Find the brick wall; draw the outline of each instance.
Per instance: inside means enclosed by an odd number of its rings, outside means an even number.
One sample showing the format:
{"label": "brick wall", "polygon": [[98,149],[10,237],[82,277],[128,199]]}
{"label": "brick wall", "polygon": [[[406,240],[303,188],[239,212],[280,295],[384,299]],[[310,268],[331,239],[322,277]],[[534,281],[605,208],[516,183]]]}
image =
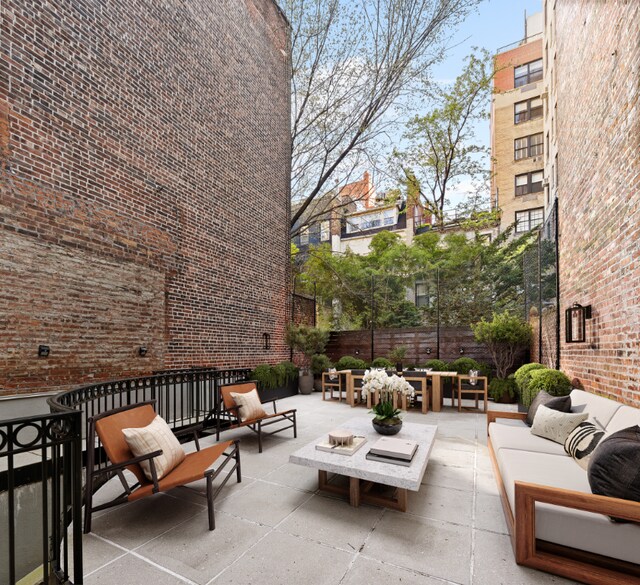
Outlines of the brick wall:
{"label": "brick wall", "polygon": [[502,92],[514,89],[514,67],[542,58],[542,39],[527,42],[523,45],[496,55],[495,60],[496,75],[494,77],[494,90],[497,92]]}
{"label": "brick wall", "polygon": [[[0,69],[0,394],[60,388],[92,380],[193,365],[242,366],[288,358],[283,329],[290,311],[288,298],[290,121],[288,27],[272,0],[115,1],[111,3],[7,0],[3,3]],[[51,346],[50,358],[37,358],[38,344]],[[271,333],[272,350],[264,352],[262,333]],[[141,344],[150,348],[147,357],[137,355]]]}
{"label": "brick wall", "polygon": [[595,2],[583,0],[556,4],[558,127],[559,174],[558,181],[560,244],[560,294],[562,311],[575,302],[592,305],[593,319],[587,322],[587,343],[566,345],[562,322],[561,368],[571,377],[577,377],[587,390],[603,393],[623,402],[640,406],[640,88],[640,4],[636,2]]}

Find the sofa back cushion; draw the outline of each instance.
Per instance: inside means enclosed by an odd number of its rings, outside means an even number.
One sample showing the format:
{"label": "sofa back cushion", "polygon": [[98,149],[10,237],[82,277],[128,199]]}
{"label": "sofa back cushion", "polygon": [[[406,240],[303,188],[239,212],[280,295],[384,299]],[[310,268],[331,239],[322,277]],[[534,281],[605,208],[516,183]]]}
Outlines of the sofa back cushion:
{"label": "sofa back cushion", "polygon": [[576,413],[581,413],[585,412],[589,415],[588,419],[593,422],[601,429],[606,429],[609,423],[616,412],[622,405],[615,401],[581,390],[575,389],[570,393],[572,406],[571,412]]}
{"label": "sofa back cushion", "polygon": [[606,427],[607,434],[611,434],[623,429],[631,427],[636,425],[640,425],[640,409],[629,406],[622,405],[615,413]]}
{"label": "sofa back cushion", "polygon": [[554,397],[542,389],[534,398],[529,408],[525,421],[528,426],[532,426],[538,408],[542,405],[557,411],[566,413],[571,412],[571,400],[570,396]]}

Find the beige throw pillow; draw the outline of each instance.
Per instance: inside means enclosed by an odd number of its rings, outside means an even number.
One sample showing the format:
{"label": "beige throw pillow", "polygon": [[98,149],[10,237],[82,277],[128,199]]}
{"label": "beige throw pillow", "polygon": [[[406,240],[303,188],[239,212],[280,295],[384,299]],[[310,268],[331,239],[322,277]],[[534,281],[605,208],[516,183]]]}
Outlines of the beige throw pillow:
{"label": "beige throw pillow", "polygon": [[[132,453],[136,457],[154,452],[162,449],[162,454],[154,458],[154,462],[158,480],[166,475],[185,459],[185,452],[177,439],[163,418],[157,416],[147,427],[135,428],[127,428],[122,430],[126,441]],[[151,470],[149,460],[139,463],[147,479],[152,480]]]}
{"label": "beige throw pillow", "polygon": [[245,393],[237,393],[231,392],[230,395],[234,400],[238,408],[238,412],[240,419],[242,422],[259,418],[266,416],[266,413],[261,404],[257,391],[254,389]]}
{"label": "beige throw pillow", "polygon": [[588,413],[565,413],[554,410],[543,405],[540,405],[535,415],[531,429],[531,433],[551,440],[564,445],[567,438],[576,427],[588,418]]}

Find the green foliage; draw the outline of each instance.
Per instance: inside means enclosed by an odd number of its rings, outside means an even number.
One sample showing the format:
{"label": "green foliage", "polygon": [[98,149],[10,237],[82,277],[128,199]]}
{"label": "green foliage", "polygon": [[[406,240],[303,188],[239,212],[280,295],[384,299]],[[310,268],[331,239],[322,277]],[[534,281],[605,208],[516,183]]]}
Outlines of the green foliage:
{"label": "green foliage", "polygon": [[491,369],[488,365],[467,357],[461,357],[446,365],[446,371],[454,371],[460,374],[468,374],[470,370],[478,370],[481,376],[485,376],[490,377]]}
{"label": "green foliage", "polygon": [[397,328],[416,327],[421,325],[422,321],[422,315],[418,307],[413,303],[407,300],[403,300],[394,305],[387,310],[382,311],[377,320],[377,326],[385,328]]}
{"label": "green foliage", "polygon": [[409,145],[405,153],[395,153],[405,177],[408,191],[409,187],[418,191],[421,201],[433,214],[438,224],[444,224],[444,210],[449,192],[464,180],[485,182],[489,172],[484,165],[484,157],[488,152],[488,148],[476,142],[475,127],[477,121],[484,119],[491,90],[491,82],[493,75],[491,55],[485,50],[468,56],[464,70],[450,86],[439,86],[434,88],[432,98],[433,108],[427,114],[413,118],[408,125],[404,138]]}
{"label": "green foliage", "polygon": [[447,364],[445,361],[437,359],[431,359],[424,363],[424,368],[430,368],[435,371],[447,371]]}
{"label": "green foliage", "polygon": [[296,351],[300,351],[305,357],[306,362],[304,366],[308,366],[313,355],[323,353],[329,338],[329,332],[317,328],[304,325],[288,325],[286,333],[286,343]]}
{"label": "green foliage", "polygon": [[366,361],[350,356],[342,356],[338,361],[335,366],[337,370],[348,370],[357,369],[355,370],[367,369],[368,366]]}
{"label": "green foliage", "polygon": [[520,395],[523,396],[527,390],[528,385],[531,379],[531,372],[536,370],[545,369],[547,368],[543,365],[538,363],[529,363],[522,366],[514,373],[514,377],[516,381]]}
{"label": "green foliage", "polygon": [[332,362],[326,354],[314,354],[311,359],[311,369],[314,375],[320,375],[324,371],[332,367]]}
{"label": "green foliage", "polygon": [[549,369],[540,369],[531,371],[531,378],[525,392],[522,396],[522,401],[524,405],[528,407],[539,392],[544,390],[553,396],[565,396],[569,394],[572,388],[570,379],[561,371]]}
{"label": "green foliage", "polygon": [[472,326],[476,340],[486,345],[491,354],[497,370],[497,377],[503,379],[507,377],[508,371],[513,365],[517,352],[528,345],[532,334],[530,326],[519,318],[505,311],[501,313],[494,313],[492,320],[488,322],[484,319]]}
{"label": "green foliage", "polygon": [[381,401],[373,407],[371,412],[375,414],[375,420],[380,421],[386,420],[398,417],[401,412],[402,411],[394,407],[392,401]]}
{"label": "green foliage", "polygon": [[372,361],[371,366],[375,368],[382,368],[389,369],[394,367],[396,365],[386,358],[382,357],[377,357],[379,358],[376,358]]}
{"label": "green foliage", "polygon": [[291,362],[285,361],[274,366],[267,364],[258,365],[251,373],[250,378],[258,382],[259,389],[264,390],[271,390],[282,387],[286,385],[297,378],[298,374],[298,368]]}
{"label": "green foliage", "polygon": [[393,364],[402,363],[402,362],[406,356],[407,352],[407,347],[402,345],[401,346],[397,346],[390,351],[388,358]]}
{"label": "green foliage", "polygon": [[510,399],[514,399],[517,395],[517,387],[515,379],[510,376],[507,379],[493,378],[489,384],[488,391],[489,396],[495,401],[499,401],[504,394],[508,394]]}

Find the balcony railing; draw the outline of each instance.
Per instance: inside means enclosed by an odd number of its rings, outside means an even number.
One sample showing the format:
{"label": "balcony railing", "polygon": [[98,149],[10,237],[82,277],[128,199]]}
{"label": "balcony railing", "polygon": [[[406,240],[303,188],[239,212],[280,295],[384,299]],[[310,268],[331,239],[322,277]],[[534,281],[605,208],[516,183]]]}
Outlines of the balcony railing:
{"label": "balcony railing", "polygon": [[0,583],[12,585],[18,582],[67,583],[70,579],[77,585],[82,583],[81,475],[82,471],[81,413],[72,411],[32,417],[19,418],[0,422],[0,519]]}

